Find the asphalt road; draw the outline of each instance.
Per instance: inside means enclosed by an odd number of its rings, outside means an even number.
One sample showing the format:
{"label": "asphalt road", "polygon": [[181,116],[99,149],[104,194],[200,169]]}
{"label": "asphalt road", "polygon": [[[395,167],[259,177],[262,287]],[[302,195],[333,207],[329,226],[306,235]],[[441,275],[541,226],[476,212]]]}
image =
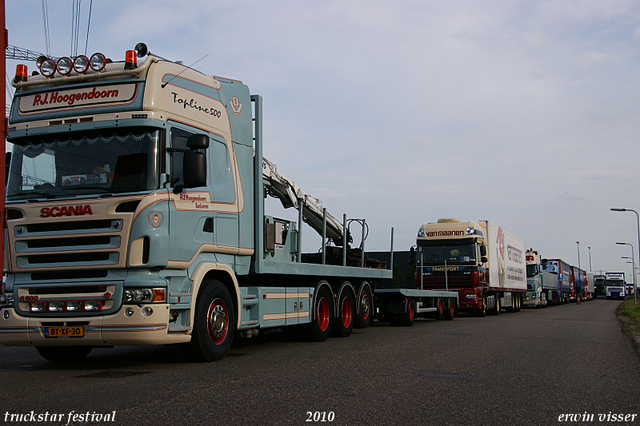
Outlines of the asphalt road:
{"label": "asphalt road", "polygon": [[[614,311],[620,302],[599,300],[588,302],[481,318],[461,316],[452,321],[420,320],[411,328],[391,327],[382,322],[366,330],[356,330],[348,339],[333,338],[321,343],[290,342],[280,333],[270,333],[231,351],[223,361],[207,364],[187,363],[174,347],[144,347],[97,349],[82,363],[64,365],[45,362],[33,348],[0,347],[0,424],[34,424],[45,425],[68,424],[131,425],[288,425],[471,425],[640,424],[640,357],[628,338],[624,336]],[[20,413],[28,422],[17,422]],[[55,414],[61,421],[50,421]]]}

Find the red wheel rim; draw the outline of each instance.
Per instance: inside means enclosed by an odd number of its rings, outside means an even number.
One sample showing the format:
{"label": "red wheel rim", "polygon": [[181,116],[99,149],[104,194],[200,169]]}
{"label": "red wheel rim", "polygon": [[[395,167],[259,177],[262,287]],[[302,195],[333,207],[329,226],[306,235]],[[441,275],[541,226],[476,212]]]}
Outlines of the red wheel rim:
{"label": "red wheel rim", "polygon": [[226,338],[228,331],[228,314],[226,304],[220,299],[214,299],[210,305],[207,314],[207,328],[210,339],[216,345],[220,345]]}
{"label": "red wheel rim", "polygon": [[413,321],[415,312],[414,309],[414,305],[415,304],[411,303],[409,305],[409,317],[411,321]]}
{"label": "red wheel rim", "polygon": [[322,297],[318,302],[317,315],[317,319],[320,330],[323,331],[327,330],[329,323],[329,306],[326,298]]}
{"label": "red wheel rim", "polygon": [[370,313],[369,298],[367,293],[366,292],[362,295],[361,302],[361,309],[362,317],[365,321],[369,317]]}
{"label": "red wheel rim", "polygon": [[439,313],[443,313],[444,312],[444,308],[442,299],[439,299],[438,305],[438,309]]}
{"label": "red wheel rim", "polygon": [[453,301],[450,301],[450,313],[453,318],[454,312],[454,305]]}
{"label": "red wheel rim", "polygon": [[349,298],[344,296],[343,300],[341,312],[342,321],[345,328],[347,328],[350,326],[352,319],[352,310]]}

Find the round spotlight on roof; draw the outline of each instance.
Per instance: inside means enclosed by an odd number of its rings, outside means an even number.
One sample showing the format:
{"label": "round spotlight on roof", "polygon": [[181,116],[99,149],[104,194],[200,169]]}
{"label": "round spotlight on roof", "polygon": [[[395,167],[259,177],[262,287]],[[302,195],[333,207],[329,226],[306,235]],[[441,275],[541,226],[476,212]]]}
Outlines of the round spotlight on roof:
{"label": "round spotlight on roof", "polygon": [[91,57],[90,62],[90,66],[94,71],[98,72],[102,71],[105,67],[107,62],[105,55],[104,55],[100,53],[94,53]]}
{"label": "round spotlight on roof", "polygon": [[63,57],[58,60],[57,65],[57,69],[60,74],[65,76],[69,74],[73,68],[73,63],[70,58],[66,57]]}
{"label": "round spotlight on roof", "polygon": [[42,75],[46,77],[52,77],[56,70],[56,63],[51,59],[47,58],[42,61],[40,65],[40,70]]}
{"label": "round spotlight on roof", "polygon": [[89,60],[86,56],[82,55],[81,55],[77,57],[76,58],[73,65],[74,69],[77,73],[82,74],[86,72],[89,67]]}
{"label": "round spotlight on roof", "polygon": [[145,43],[140,42],[140,43],[137,44],[134,49],[137,57],[141,58],[147,55],[148,53],[148,49]]}

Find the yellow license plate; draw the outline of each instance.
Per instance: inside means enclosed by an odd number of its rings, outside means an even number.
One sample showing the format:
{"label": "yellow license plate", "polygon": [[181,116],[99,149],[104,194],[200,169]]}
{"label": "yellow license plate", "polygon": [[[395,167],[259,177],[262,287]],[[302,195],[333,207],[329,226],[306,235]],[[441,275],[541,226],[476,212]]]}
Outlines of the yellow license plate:
{"label": "yellow license plate", "polygon": [[75,327],[45,327],[45,338],[71,337],[84,337],[84,327],[77,326]]}

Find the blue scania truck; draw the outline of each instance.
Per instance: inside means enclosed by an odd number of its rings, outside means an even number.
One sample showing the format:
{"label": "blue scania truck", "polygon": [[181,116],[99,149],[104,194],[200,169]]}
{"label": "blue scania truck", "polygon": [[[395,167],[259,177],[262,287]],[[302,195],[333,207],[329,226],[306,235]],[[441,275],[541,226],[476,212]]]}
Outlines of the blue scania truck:
{"label": "blue scania truck", "polygon": [[[0,296],[0,344],[34,346],[44,358],[54,361],[82,359],[96,346],[180,344],[192,358],[206,362],[223,358],[235,337],[250,337],[265,329],[282,328],[321,342],[331,335],[347,337],[354,327],[369,327],[376,314],[409,326],[418,312],[437,311],[439,305],[457,303],[456,293],[376,288],[376,284],[392,278],[392,271],[366,258],[363,243],[352,249],[345,216],[341,222],[326,212],[320,201],[305,193],[263,157],[262,100],[238,80],[207,75],[176,62],[151,54],[142,42],[118,61],[108,60],[104,54],[57,59],[41,58],[34,76],[24,64],[18,65],[13,83],[16,90],[9,117],[8,140],[13,146],[6,190],[5,281]],[[265,197],[277,197],[285,208],[297,208],[298,222],[265,215]],[[322,253],[302,254],[302,227],[304,221],[321,234]]]}

